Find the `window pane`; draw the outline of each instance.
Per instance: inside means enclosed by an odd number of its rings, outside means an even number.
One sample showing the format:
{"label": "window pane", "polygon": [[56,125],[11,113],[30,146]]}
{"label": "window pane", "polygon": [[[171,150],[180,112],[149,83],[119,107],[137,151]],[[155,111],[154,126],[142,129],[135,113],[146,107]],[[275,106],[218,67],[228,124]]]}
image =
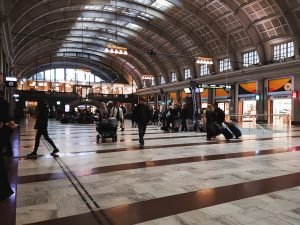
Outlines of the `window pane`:
{"label": "window pane", "polygon": [[64,81],[65,80],[64,73],[64,69],[56,69],[56,81],[60,82],[58,81]]}
{"label": "window pane", "polygon": [[66,81],[72,81],[70,80],[75,81],[75,70],[73,69],[66,69]]}

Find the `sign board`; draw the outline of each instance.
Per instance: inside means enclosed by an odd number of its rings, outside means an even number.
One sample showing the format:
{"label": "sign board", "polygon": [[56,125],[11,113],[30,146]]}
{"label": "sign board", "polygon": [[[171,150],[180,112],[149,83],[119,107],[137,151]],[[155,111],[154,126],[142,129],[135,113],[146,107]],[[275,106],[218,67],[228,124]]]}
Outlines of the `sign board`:
{"label": "sign board", "polygon": [[7,87],[17,87],[17,78],[15,77],[5,77],[6,88]]}
{"label": "sign board", "polygon": [[213,89],[231,89],[231,85],[217,84],[200,84],[199,86],[200,88]]}

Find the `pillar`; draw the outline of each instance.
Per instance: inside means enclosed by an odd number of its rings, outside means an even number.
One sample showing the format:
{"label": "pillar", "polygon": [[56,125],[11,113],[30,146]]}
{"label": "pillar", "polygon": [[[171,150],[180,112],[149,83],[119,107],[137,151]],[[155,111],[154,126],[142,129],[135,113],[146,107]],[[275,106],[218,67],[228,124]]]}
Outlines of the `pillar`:
{"label": "pillar", "polygon": [[297,94],[297,98],[292,98],[292,102],[291,117],[291,124],[294,125],[300,125],[300,112],[299,114],[300,108],[300,76],[299,72],[298,74],[295,74],[293,82],[294,82],[294,90]]}
{"label": "pillar", "polygon": [[265,81],[262,79],[257,81],[256,101],[256,123],[267,123],[267,92],[265,86]]}

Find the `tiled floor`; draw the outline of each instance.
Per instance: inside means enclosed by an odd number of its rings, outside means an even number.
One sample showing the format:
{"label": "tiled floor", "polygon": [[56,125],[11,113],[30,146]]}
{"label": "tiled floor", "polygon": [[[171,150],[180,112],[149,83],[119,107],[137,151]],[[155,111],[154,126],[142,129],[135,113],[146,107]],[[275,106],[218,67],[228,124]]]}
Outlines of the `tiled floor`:
{"label": "tiled floor", "polygon": [[[42,142],[39,151],[40,155],[37,160],[27,160],[21,157],[18,162],[18,175],[16,201],[16,224],[82,224],[86,225],[101,224],[111,224],[126,225],[132,224],[155,225],[270,225],[300,225],[300,127],[281,126],[265,129],[249,124],[243,124],[243,138],[235,139],[227,143],[221,135],[216,140],[206,141],[205,133],[193,132],[165,133],[156,126],[148,126],[145,138],[145,149],[139,150],[137,128],[131,128],[129,121],[124,132],[118,131],[118,141],[114,143],[108,139],[106,143],[96,143],[96,133],[94,125],[61,124],[51,120],[49,127],[49,134],[60,149],[59,158],[50,157],[46,144]],[[21,123],[19,145],[19,155],[24,156],[33,149],[34,139],[33,120],[28,120]],[[11,215],[0,215],[7,218]]]}

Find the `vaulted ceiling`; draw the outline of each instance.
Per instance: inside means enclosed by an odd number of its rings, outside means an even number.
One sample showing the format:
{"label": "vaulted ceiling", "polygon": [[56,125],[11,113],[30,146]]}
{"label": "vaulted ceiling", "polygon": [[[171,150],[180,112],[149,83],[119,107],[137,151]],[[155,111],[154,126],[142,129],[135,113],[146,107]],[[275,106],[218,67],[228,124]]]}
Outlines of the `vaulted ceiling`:
{"label": "vaulted ceiling", "polygon": [[[233,62],[238,62],[241,52],[251,50],[257,50],[262,64],[271,58],[270,46],[288,40],[294,41],[295,45],[299,47],[300,21],[300,0],[130,0],[126,1],[120,0],[111,1],[107,0],[0,0],[1,4],[0,11],[2,23],[2,40],[11,65],[18,75],[29,76],[37,71],[55,67],[82,67],[90,70],[105,80],[112,80],[117,78],[130,83],[132,78],[140,88],[142,74],[164,75],[167,82],[169,72],[177,72],[180,81],[182,77],[182,69],[186,67],[194,67],[196,55],[210,56],[216,59],[229,56]],[[115,55],[106,53],[105,48],[109,45],[115,45],[128,48],[128,55]],[[154,57],[146,53],[149,49],[158,52]]]}

